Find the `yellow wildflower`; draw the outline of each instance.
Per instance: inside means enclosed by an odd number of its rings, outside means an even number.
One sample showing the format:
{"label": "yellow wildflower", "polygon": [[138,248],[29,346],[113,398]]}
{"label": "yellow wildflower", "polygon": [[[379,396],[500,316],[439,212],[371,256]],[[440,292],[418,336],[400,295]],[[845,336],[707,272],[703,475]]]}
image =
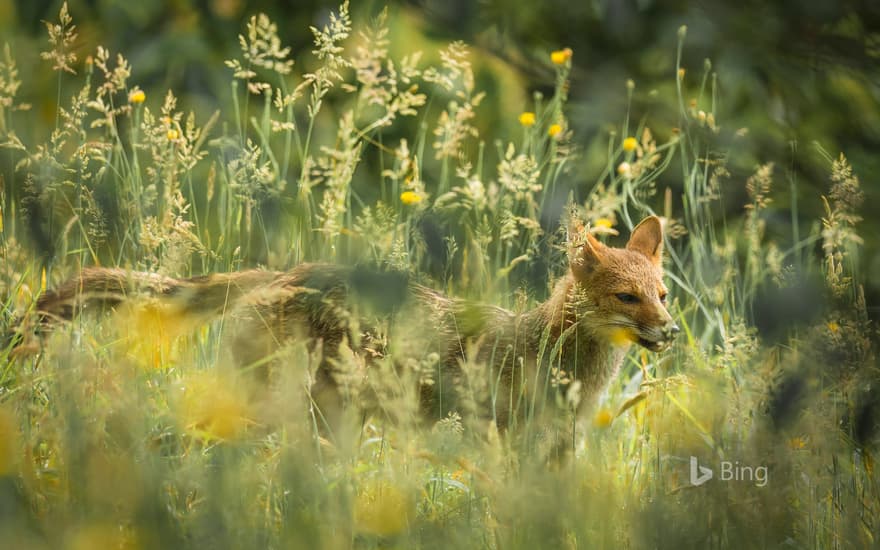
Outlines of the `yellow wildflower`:
{"label": "yellow wildflower", "polygon": [[600,218],[595,221],[594,225],[598,228],[606,229],[610,229],[613,225],[612,219],[604,218]]}
{"label": "yellow wildflower", "polygon": [[789,448],[793,450],[801,450],[805,448],[807,443],[805,438],[801,437],[796,437],[789,439],[788,444]]}
{"label": "yellow wildflower", "polygon": [[138,89],[134,89],[129,96],[129,102],[133,104],[140,104],[144,102],[146,98],[145,94],[142,90]]}
{"label": "yellow wildflower", "polygon": [[561,65],[565,63],[571,59],[573,52],[570,48],[565,48],[561,50],[553,51],[550,56],[552,62],[556,65]]}
{"label": "yellow wildflower", "polygon": [[226,377],[214,376],[207,374],[194,375],[184,380],[182,400],[180,406],[181,419],[185,428],[196,435],[200,435],[208,439],[230,440],[242,435],[250,422],[248,418],[249,406],[246,395],[241,385]]}
{"label": "yellow wildflower", "polygon": [[115,310],[114,325],[119,328],[119,344],[128,356],[143,368],[160,368],[172,358],[178,349],[177,338],[194,330],[193,318],[188,316],[184,310],[176,305],[149,300],[133,300],[125,302]]}
{"label": "yellow wildflower", "polygon": [[595,427],[600,428],[606,428],[610,426],[613,420],[613,415],[608,408],[604,407],[598,410],[593,419],[593,423]]}
{"label": "yellow wildflower", "polygon": [[536,121],[536,116],[534,112],[524,112],[520,114],[518,119],[521,125],[526,127],[530,127],[534,125]]}
{"label": "yellow wildflower", "polygon": [[552,124],[548,129],[548,134],[549,136],[554,138],[561,133],[563,129],[561,125],[559,124]]}
{"label": "yellow wildflower", "polygon": [[417,204],[422,201],[422,196],[417,193],[413,191],[404,191],[400,196],[400,201],[406,205],[413,205]]}
{"label": "yellow wildflower", "polygon": [[833,334],[837,334],[840,328],[838,323],[834,321],[829,321],[826,325],[829,331]]}
{"label": "yellow wildflower", "polygon": [[631,152],[636,149],[638,145],[638,141],[633,137],[627,137],[623,142],[622,147],[625,152]]}
{"label": "yellow wildflower", "polygon": [[179,137],[179,132],[175,129],[172,128],[167,131],[167,139],[170,141],[176,141]]}

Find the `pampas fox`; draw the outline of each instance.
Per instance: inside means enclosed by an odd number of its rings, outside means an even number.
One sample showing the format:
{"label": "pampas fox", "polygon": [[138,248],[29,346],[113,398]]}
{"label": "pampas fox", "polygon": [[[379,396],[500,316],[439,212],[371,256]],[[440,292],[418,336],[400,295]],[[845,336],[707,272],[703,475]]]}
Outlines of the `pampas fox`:
{"label": "pampas fox", "polygon": [[144,294],[172,314],[208,320],[230,313],[244,320],[236,328],[231,347],[239,364],[257,363],[287,341],[304,338],[312,349],[320,348],[322,358],[311,388],[312,398],[320,409],[335,409],[340,401],[342,356],[354,352],[368,377],[371,363],[389,359],[397,366],[403,365],[406,359],[431,357],[434,370],[419,390],[422,411],[434,419],[456,410],[465,364],[481,368],[492,391],[483,404],[485,413],[501,427],[507,427],[526,411],[552,410],[562,390],[577,388],[581,407],[593,403],[617,373],[632,342],[656,352],[666,348],[679,330],[668,312],[661,260],[663,244],[661,221],[652,215],[636,226],[625,248],[607,247],[581,228],[569,228],[568,256],[569,268],[557,283],[548,300],[521,315],[496,307],[452,299],[431,289],[408,281],[405,275],[327,264],[302,264],[287,272],[247,271],[181,279],[109,268],[86,268],[78,276],[39,298],[37,308],[44,319],[69,319],[80,310],[102,304],[111,308]]}

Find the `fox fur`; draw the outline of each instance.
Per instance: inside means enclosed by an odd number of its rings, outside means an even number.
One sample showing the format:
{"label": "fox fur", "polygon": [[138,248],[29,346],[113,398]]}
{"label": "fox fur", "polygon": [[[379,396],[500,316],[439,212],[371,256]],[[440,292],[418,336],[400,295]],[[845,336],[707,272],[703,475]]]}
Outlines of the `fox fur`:
{"label": "fox fur", "polygon": [[405,275],[323,263],[303,263],[286,272],[254,270],[181,279],[114,268],[84,268],[79,275],[40,297],[36,307],[45,324],[70,319],[83,311],[117,307],[140,296],[159,301],[176,314],[204,323],[234,313],[239,319],[230,347],[239,365],[255,364],[290,340],[304,339],[312,349],[320,348],[322,358],[311,388],[312,401],[321,409],[332,410],[341,402],[339,365],[343,354],[350,350],[361,357],[365,372],[375,360],[389,359],[401,366],[407,358],[435,357],[432,381],[418,388],[423,415],[435,419],[457,410],[465,363],[479,366],[494,389],[484,405],[484,413],[504,429],[529,410],[558,408],[561,392],[577,389],[577,409],[590,408],[616,375],[630,346],[635,343],[656,352],[668,346],[678,329],[666,308],[662,264],[663,238],[661,220],[651,215],[635,227],[625,249],[605,246],[581,227],[569,227],[568,272],[558,280],[549,298],[528,312],[516,313],[494,306],[456,299],[409,280]]}

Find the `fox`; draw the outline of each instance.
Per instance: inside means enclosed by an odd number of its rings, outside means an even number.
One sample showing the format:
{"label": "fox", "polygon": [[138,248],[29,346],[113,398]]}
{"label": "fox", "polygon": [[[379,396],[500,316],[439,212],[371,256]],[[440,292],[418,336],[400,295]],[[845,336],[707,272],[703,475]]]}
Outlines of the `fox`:
{"label": "fox", "polygon": [[341,368],[346,357],[357,357],[362,370],[354,377],[369,377],[371,366],[384,359],[403,369],[408,359],[430,358],[431,371],[418,381],[419,409],[424,418],[440,419],[461,409],[461,387],[470,371],[465,366],[476,366],[493,388],[482,412],[502,430],[514,425],[526,411],[553,410],[566,406],[560,396],[576,391],[575,412],[591,409],[618,373],[629,349],[635,344],[655,353],[667,350],[680,330],[668,309],[663,263],[663,226],[658,216],[648,216],[635,227],[623,248],[603,244],[577,220],[568,224],[566,271],[554,284],[547,300],[521,314],[492,305],[454,298],[414,281],[402,273],[327,263],[303,263],[287,271],[252,270],[179,278],[115,268],[91,267],[37,299],[36,310],[45,325],[63,322],[91,309],[115,309],[144,296],[170,315],[187,317],[200,324],[228,316],[237,318],[230,348],[238,365],[258,364],[287,342],[304,340],[312,351],[320,351],[320,361],[309,388],[312,402],[328,418],[342,406],[352,373]]}

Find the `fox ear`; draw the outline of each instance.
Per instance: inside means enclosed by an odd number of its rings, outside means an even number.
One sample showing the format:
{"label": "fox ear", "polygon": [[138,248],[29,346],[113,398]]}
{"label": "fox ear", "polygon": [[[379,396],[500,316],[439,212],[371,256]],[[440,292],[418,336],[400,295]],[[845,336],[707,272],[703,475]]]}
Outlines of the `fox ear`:
{"label": "fox ear", "polygon": [[569,261],[571,268],[575,275],[586,276],[591,272],[601,263],[605,246],[600,242],[590,233],[584,229],[582,223],[572,221],[569,225],[568,233],[569,255]]}
{"label": "fox ear", "polygon": [[662,264],[663,233],[662,224],[660,218],[656,216],[649,216],[640,222],[633,230],[629,241],[626,246],[626,249],[639,252],[648,257],[656,266]]}

